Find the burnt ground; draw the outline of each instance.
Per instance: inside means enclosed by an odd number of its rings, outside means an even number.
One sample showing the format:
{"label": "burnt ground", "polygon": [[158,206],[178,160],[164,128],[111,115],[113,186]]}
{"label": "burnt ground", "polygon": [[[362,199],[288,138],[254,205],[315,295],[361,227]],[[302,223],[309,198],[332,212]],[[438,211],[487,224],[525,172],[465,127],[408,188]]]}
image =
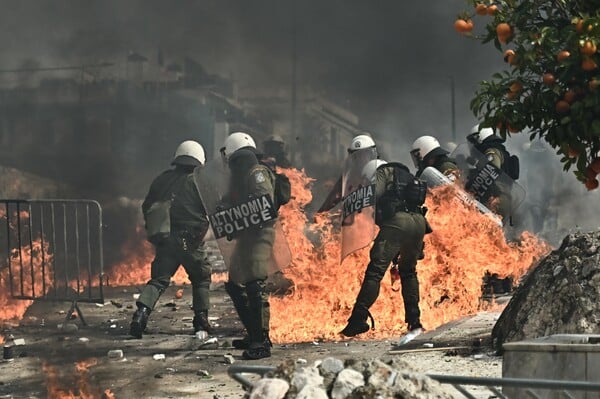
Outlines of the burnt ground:
{"label": "burnt ground", "polygon": [[[87,379],[97,399],[105,389],[110,389],[117,399],[142,398],[206,398],[211,399],[242,398],[244,394],[242,386],[227,375],[228,362],[225,355],[232,355],[236,364],[277,365],[286,358],[310,362],[331,356],[343,359],[355,358],[396,357],[408,361],[416,371],[424,373],[501,377],[502,360],[491,347],[490,332],[500,312],[482,313],[453,322],[422,335],[408,345],[398,348],[392,346],[394,340],[367,341],[313,342],[297,344],[275,344],[271,358],[254,361],[242,361],[241,352],[230,347],[231,339],[240,336],[241,327],[221,283],[215,284],[211,292],[214,309],[209,313],[218,327],[217,344],[202,345],[202,341],[191,335],[190,293],[185,286],[183,299],[175,299],[175,292],[181,286],[171,286],[163,295],[150,319],[147,335],[141,340],[130,338],[127,333],[135,301],[133,294],[139,291],[137,287],[106,288],[104,305],[80,304],[81,311],[88,325],[84,327],[79,318],[69,320],[67,328],[59,329],[58,324],[65,324],[65,312],[69,310],[70,303],[45,302],[40,301],[33,304],[19,323],[5,325],[2,330],[3,335],[25,340],[25,345],[14,347],[14,361],[0,361],[0,398],[48,398],[72,396],[49,396],[47,385],[48,371],[44,371],[43,363],[49,364],[59,371],[58,384],[62,390],[78,393],[74,363],[91,358],[97,358],[97,364],[88,368]],[[109,358],[108,351],[123,350],[124,359],[114,360]],[[487,398],[489,394],[475,388],[474,395]],[[164,360],[154,360],[156,354],[164,355]],[[389,353],[395,349],[403,351]]]}

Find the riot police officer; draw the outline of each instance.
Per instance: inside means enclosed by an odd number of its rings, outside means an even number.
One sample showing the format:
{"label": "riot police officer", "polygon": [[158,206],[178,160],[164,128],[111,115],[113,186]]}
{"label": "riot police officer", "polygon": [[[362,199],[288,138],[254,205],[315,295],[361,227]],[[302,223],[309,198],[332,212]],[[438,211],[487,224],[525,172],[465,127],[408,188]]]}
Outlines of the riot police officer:
{"label": "riot police officer", "polygon": [[[419,288],[416,267],[427,225],[421,208],[426,194],[426,185],[411,174],[406,166],[400,163],[388,163],[379,166],[374,173],[376,208],[376,222],[380,229],[370,251],[370,259],[361,288],[358,294],[348,323],[341,333],[349,338],[370,330],[366,319],[371,316],[369,311],[379,294],[381,280],[393,260],[397,260],[401,282],[405,313],[405,319],[411,332],[421,329],[419,302]],[[354,138],[349,149],[350,153],[372,148],[376,145],[370,136],[361,135]]]}
{"label": "riot police officer", "polygon": [[[241,231],[234,236],[236,242],[229,271],[229,278],[225,285],[226,290],[230,296],[240,319],[246,329],[248,335],[244,338],[233,342],[234,347],[245,350],[242,356],[247,359],[259,359],[271,356],[271,342],[269,338],[269,323],[270,319],[269,298],[266,286],[275,235],[274,223],[271,223]],[[254,140],[248,134],[239,132],[231,135],[226,139],[223,153],[227,161],[231,173],[229,190],[225,198],[226,205],[234,205],[250,198],[268,195],[272,201],[275,195],[274,188],[275,176],[268,167],[260,164],[254,150]]]}
{"label": "riot police officer", "polygon": [[505,140],[494,134],[493,128],[481,128],[480,125],[475,125],[467,137],[468,142],[472,145],[474,149],[483,154],[489,164],[502,171],[512,180],[498,180],[490,192],[487,198],[479,199],[487,206],[501,216],[505,225],[507,225],[512,212],[511,182],[519,178],[519,162],[517,157],[510,155],[503,144]]}
{"label": "riot police officer", "polygon": [[137,301],[137,309],[134,314],[130,326],[130,335],[136,338],[142,338],[150,314],[160,296],[169,285],[172,277],[180,265],[184,266],[192,285],[192,298],[194,314],[193,325],[195,334],[201,330],[211,334],[212,328],[208,320],[209,298],[209,289],[211,278],[211,266],[207,259],[204,247],[204,237],[208,228],[208,220],[193,176],[195,168],[203,166],[205,159],[204,148],[197,142],[189,140],[181,143],[175,152],[172,162],[173,168],[166,171],[154,179],[142,206],[149,241],[154,245],[156,254],[151,266],[151,278],[142,291]]}
{"label": "riot police officer", "polygon": [[454,160],[448,156],[449,152],[446,149],[442,148],[439,142],[435,137],[426,135],[418,138],[413,142],[411,152],[410,150],[411,157],[416,168],[417,168],[416,177],[420,176],[425,168],[430,166],[436,169],[446,176],[453,180],[459,175],[459,169]]}
{"label": "riot police officer", "polygon": [[272,162],[276,166],[287,168],[291,168],[291,162],[287,158],[285,148],[285,143],[282,137],[276,134],[270,135],[267,139],[263,141],[263,152],[264,162]]}

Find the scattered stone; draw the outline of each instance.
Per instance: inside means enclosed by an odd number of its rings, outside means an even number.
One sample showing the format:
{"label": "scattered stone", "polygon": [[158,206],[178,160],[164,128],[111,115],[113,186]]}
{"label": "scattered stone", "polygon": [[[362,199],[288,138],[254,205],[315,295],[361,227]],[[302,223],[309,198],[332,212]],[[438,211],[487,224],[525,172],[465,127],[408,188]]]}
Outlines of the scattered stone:
{"label": "scattered stone", "polygon": [[355,370],[351,369],[344,369],[338,374],[336,379],[333,384],[333,388],[331,394],[331,399],[346,399],[354,390],[356,388],[364,385],[365,383],[363,374]]}
{"label": "scattered stone", "polygon": [[197,375],[201,377],[208,378],[208,377],[212,378],[211,374],[207,370],[201,369],[196,372],[196,376]]}
{"label": "scattered stone", "polygon": [[104,303],[95,303],[95,306],[98,307],[103,307],[105,306]]}
{"label": "scattered stone", "polygon": [[206,340],[208,337],[208,332],[203,330],[200,330],[195,333],[195,337],[200,340]]}
{"label": "scattered stone", "polygon": [[253,387],[252,391],[249,397],[251,399],[283,399],[288,391],[290,386],[288,382],[282,379],[274,378],[263,378],[255,383]]}
{"label": "scattered stone", "polygon": [[67,312],[63,310],[61,310],[57,312],[58,314],[63,315]]}
{"label": "scattered stone", "polygon": [[193,321],[193,317],[189,316],[185,316],[187,317],[182,317],[181,320],[183,322],[191,322]]}
{"label": "scattered stone", "polygon": [[81,337],[77,340],[83,343],[86,343],[90,341],[89,338],[85,337]]}
{"label": "scattered stone", "polygon": [[132,295],[133,299],[137,300],[138,298],[139,300],[140,294],[141,293],[136,293]]}
{"label": "scattered stone", "polygon": [[306,386],[300,391],[296,397],[296,399],[328,399],[328,397],[327,393],[323,388],[311,386]]}
{"label": "scattered stone", "polygon": [[25,344],[25,340],[23,338],[13,339],[13,345],[16,346],[24,346]]}
{"label": "scattered stone", "polygon": [[[219,345],[218,343],[218,339],[216,337],[212,337],[202,342],[199,348],[202,349],[217,349]],[[202,330],[198,332],[197,331],[196,336],[198,336],[198,333],[203,332]]]}
{"label": "scattered stone", "polygon": [[114,350],[109,350],[107,354],[108,358],[114,360],[118,360],[123,358],[124,354],[122,350],[121,349],[118,349]]}
{"label": "scattered stone", "polygon": [[163,378],[163,374],[159,372],[160,373],[156,373],[154,376],[154,378],[160,379]]}
{"label": "scattered stone", "polygon": [[423,347],[428,348],[433,348],[434,346],[434,344],[432,343],[425,343],[424,342]]}
{"label": "scattered stone", "polygon": [[63,323],[65,324],[61,324],[57,325],[58,329],[64,332],[69,334],[76,333],[78,330],[79,329],[77,325],[73,323]]}
{"label": "scattered stone", "polygon": [[[332,357],[318,360],[311,366],[301,365],[292,360],[287,360],[278,366],[274,371],[267,374],[263,379],[279,379],[290,383],[290,387],[284,397],[272,396],[277,398],[290,399],[371,399],[394,398],[427,399],[456,399],[437,382],[424,375],[411,372],[410,364],[396,359],[386,362],[377,359],[368,361],[364,360],[348,359],[345,363],[341,360]],[[254,396],[258,398],[271,398],[271,396]],[[249,395],[254,394],[254,387]]]}
{"label": "scattered stone", "polygon": [[114,306],[118,308],[122,308],[123,307],[122,303],[119,302],[115,300],[110,300],[110,303]]}
{"label": "scattered stone", "polygon": [[319,374],[319,370],[315,367],[304,367],[297,370],[294,374],[291,379],[291,385],[295,387],[297,391],[301,391],[305,386],[323,387],[324,378]]}
{"label": "scattered stone", "polygon": [[224,355],[225,364],[234,364],[235,360],[235,359],[232,355],[228,354]]}
{"label": "scattered stone", "polygon": [[308,363],[307,360],[302,358],[298,358],[296,361],[297,364],[299,364],[303,365]]}
{"label": "scattered stone", "polygon": [[162,353],[157,353],[153,355],[152,354],[152,359],[157,360],[165,360],[167,357]]}

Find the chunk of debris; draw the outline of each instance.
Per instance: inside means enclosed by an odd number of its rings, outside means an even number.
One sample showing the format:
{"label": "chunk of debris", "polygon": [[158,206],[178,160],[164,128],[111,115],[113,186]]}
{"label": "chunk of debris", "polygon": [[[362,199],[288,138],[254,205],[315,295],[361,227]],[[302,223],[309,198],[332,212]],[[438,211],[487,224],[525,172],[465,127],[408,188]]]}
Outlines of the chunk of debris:
{"label": "chunk of debris", "polygon": [[251,399],[260,399],[264,398],[275,399],[280,399],[284,398],[290,387],[289,383],[283,379],[273,378],[264,378],[254,383],[252,391],[249,397]]}
{"label": "chunk of debris", "polygon": [[25,340],[22,338],[18,338],[13,340],[13,345],[16,346],[24,346],[25,344]]}
{"label": "chunk of debris", "polygon": [[225,363],[228,364],[233,364],[235,363],[235,359],[232,355],[228,354],[225,354],[224,357]]}
{"label": "chunk of debris", "polygon": [[166,358],[167,357],[163,354],[154,354],[153,357],[154,360],[165,360]]}
{"label": "chunk of debris", "polygon": [[217,349],[218,347],[218,340],[216,337],[212,337],[203,341],[200,346],[199,349]]}
{"label": "chunk of debris", "polygon": [[196,372],[196,376],[197,375],[204,378],[212,378],[212,375],[207,370],[201,369]]}
{"label": "chunk of debris", "polygon": [[113,350],[109,350],[107,354],[107,356],[109,359],[116,360],[122,359],[124,355],[123,350],[119,349],[115,349]]}
{"label": "chunk of debris", "polygon": [[122,303],[119,302],[115,300],[110,300],[110,303],[114,306],[118,308],[122,308],[123,307]]}
{"label": "chunk of debris", "polygon": [[81,337],[77,340],[80,342],[86,343],[90,341],[89,338],[85,337]]}
{"label": "chunk of debris", "polygon": [[63,324],[59,324],[58,323],[57,328],[65,333],[71,334],[76,332],[78,331],[78,327],[76,324],[72,323],[65,323]]}

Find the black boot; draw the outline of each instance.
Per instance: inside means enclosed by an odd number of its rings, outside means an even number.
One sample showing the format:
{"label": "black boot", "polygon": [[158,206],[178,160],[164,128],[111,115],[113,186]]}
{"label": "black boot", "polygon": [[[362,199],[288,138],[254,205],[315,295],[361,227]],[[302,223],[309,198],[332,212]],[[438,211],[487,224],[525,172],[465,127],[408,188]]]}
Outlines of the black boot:
{"label": "black boot", "polygon": [[248,335],[247,335],[240,339],[236,339],[232,340],[232,346],[236,349],[248,349],[250,345],[250,339]]}
{"label": "black boot", "polygon": [[214,329],[210,324],[208,318],[208,311],[207,310],[203,311],[196,312],[193,320],[194,334],[201,330],[205,331],[209,334],[214,334]]}
{"label": "black boot", "polygon": [[374,328],[374,321],[372,317],[368,311],[362,310],[358,310],[355,308],[352,313],[351,317],[348,319],[348,323],[344,329],[340,333],[345,336],[351,337],[367,332],[371,328],[367,322],[367,317],[370,317],[373,328]]}
{"label": "black boot", "polygon": [[151,311],[147,306],[138,304],[138,308],[135,312],[133,316],[132,321],[130,325],[130,330],[129,334],[134,337],[140,339],[142,338],[142,335],[146,327],[149,315]]}
{"label": "black boot", "polygon": [[267,331],[263,331],[263,340],[262,344],[251,343],[248,338],[248,349],[243,352],[242,355],[243,358],[249,360],[256,360],[269,357],[271,356],[271,351],[272,343],[270,339]]}

